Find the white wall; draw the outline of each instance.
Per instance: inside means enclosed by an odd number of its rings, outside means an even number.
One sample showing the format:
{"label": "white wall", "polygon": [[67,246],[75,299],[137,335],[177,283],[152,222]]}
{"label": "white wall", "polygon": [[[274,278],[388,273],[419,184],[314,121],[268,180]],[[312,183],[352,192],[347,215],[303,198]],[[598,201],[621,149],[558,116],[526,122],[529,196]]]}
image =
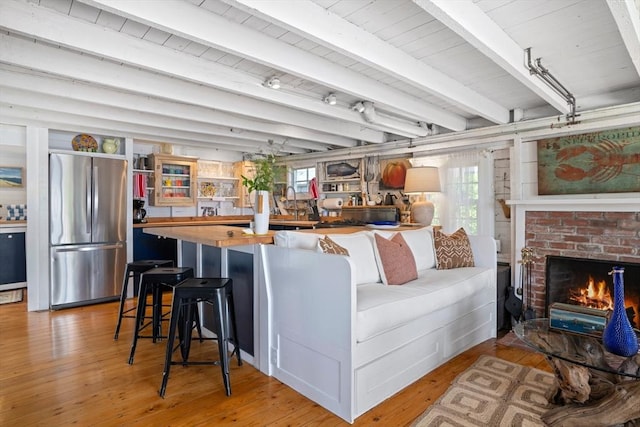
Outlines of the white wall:
{"label": "white wall", "polygon": [[0,217],[5,220],[7,215],[6,206],[9,204],[25,204],[27,199],[26,192],[27,173],[26,168],[26,128],[23,126],[0,124],[0,166],[20,167],[23,168],[23,180],[24,186],[17,188],[10,188],[0,187]]}
{"label": "white wall", "polygon": [[[500,199],[504,200],[505,202],[511,198],[511,181],[510,158],[510,150],[506,148],[494,151],[494,184],[495,206],[495,230],[494,238],[500,242],[500,249],[497,255],[499,262],[510,262],[511,242],[511,219],[506,217],[503,209],[498,201]],[[508,207],[509,212],[511,207]]]}

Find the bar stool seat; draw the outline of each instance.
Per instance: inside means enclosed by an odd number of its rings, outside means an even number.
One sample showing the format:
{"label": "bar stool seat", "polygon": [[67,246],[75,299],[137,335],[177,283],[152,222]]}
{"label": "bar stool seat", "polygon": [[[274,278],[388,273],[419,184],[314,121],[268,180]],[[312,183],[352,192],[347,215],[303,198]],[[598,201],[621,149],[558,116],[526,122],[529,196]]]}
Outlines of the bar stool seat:
{"label": "bar stool seat", "polygon": [[[166,350],[165,362],[161,386],[159,392],[160,396],[164,397],[167,385],[171,365],[180,364],[184,366],[191,365],[220,365],[227,397],[231,394],[229,371],[229,362],[228,343],[232,342],[234,346],[231,355],[236,354],[238,365],[242,366],[242,362],[240,353],[233,295],[233,283],[231,278],[190,278],[173,287],[173,296],[169,329]],[[214,331],[217,339],[220,361],[190,361],[189,356],[194,317],[198,312],[193,309],[200,301],[212,307],[214,316]],[[174,352],[179,347],[183,361],[173,361],[172,357]],[[173,346],[177,330],[179,338],[179,345]]]}
{"label": "bar stool seat", "polygon": [[[161,327],[161,323],[164,316],[162,313],[162,286],[174,287],[185,280],[194,276],[192,267],[157,267],[149,270],[141,274],[140,288],[138,298],[135,325],[128,364],[133,364],[134,357],[138,338],[151,338],[154,343],[158,340],[162,338]],[[144,323],[147,301],[146,294],[151,290],[152,298],[152,321]],[[142,330],[151,325],[152,329],[151,335],[141,335]]]}
{"label": "bar stool seat", "polygon": [[114,335],[114,340],[118,340],[119,333],[123,317],[124,318],[135,318],[135,315],[127,315],[127,313],[136,310],[136,306],[130,308],[125,311],[124,308],[127,297],[129,279],[133,276],[134,297],[138,296],[140,283],[140,275],[145,272],[153,268],[162,267],[173,267],[173,260],[137,260],[127,264],[124,275],[123,280],[119,306],[118,319]]}

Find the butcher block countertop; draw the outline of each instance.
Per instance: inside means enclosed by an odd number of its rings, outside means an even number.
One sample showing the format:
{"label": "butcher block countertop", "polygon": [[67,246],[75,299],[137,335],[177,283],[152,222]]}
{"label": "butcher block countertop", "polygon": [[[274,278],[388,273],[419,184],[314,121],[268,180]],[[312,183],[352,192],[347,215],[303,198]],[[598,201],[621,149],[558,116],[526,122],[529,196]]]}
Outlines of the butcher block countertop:
{"label": "butcher block countertop", "polygon": [[273,239],[274,231],[269,231],[267,235],[244,234],[241,228],[232,226],[216,225],[191,225],[187,226],[179,226],[145,227],[144,232],[150,234],[212,246],[219,247],[226,247],[257,244],[273,244]]}
{"label": "butcher block countertop", "polygon": [[[134,228],[164,227],[187,226],[222,225],[247,224],[253,220],[253,215],[236,215],[234,216],[218,216],[196,217],[177,217],[149,218],[147,223],[138,223],[132,224]],[[269,223],[275,225],[284,225],[305,228],[312,228],[319,221],[295,220],[292,215],[287,216],[279,215],[270,218]]]}
{"label": "butcher block countertop", "polygon": [[20,228],[26,228],[27,222],[26,220],[13,220],[9,221],[5,220],[0,220],[0,228],[15,228],[13,227]]}

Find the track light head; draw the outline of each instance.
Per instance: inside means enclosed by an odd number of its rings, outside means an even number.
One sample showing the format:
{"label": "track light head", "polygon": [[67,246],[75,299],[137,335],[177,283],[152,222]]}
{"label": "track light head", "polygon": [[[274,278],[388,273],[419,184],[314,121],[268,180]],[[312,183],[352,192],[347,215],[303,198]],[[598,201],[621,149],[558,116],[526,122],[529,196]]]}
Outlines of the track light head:
{"label": "track light head", "polygon": [[364,102],[358,102],[351,107],[354,111],[361,113],[362,113],[365,111],[365,107],[363,103]]}
{"label": "track light head", "polygon": [[328,104],[331,105],[336,105],[337,102],[337,98],[335,94],[334,93],[330,93],[330,94],[323,98],[323,101]]}
{"label": "track light head", "polygon": [[265,83],[265,86],[274,89],[278,89],[281,87],[279,78],[278,78],[274,76],[274,77],[269,78]]}

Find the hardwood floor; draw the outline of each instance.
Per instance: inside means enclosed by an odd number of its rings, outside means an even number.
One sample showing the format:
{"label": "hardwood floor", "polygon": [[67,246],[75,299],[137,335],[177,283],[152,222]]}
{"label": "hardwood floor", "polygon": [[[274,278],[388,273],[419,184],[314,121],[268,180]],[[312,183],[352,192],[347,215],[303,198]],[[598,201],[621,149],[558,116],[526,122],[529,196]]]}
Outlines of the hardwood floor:
{"label": "hardwood floor", "polygon": [[[225,396],[219,366],[173,366],[165,398],[158,397],[164,355],[164,342],[154,344],[149,340],[139,340],[134,365],[127,365],[133,319],[124,319],[119,341],[113,340],[117,309],[117,302],[51,312],[26,312],[26,302],[0,305],[0,426],[62,425],[101,426],[126,425],[163,425],[308,426],[345,426],[349,424],[276,380],[264,375],[248,364],[239,367],[235,361],[231,365],[232,396]],[[502,345],[489,340],[455,358],[357,419],[354,425],[407,426],[446,390],[451,380],[483,354],[492,355],[521,364],[548,370],[545,359],[536,353]],[[217,350],[212,342],[194,343],[191,357],[216,359]]]}

